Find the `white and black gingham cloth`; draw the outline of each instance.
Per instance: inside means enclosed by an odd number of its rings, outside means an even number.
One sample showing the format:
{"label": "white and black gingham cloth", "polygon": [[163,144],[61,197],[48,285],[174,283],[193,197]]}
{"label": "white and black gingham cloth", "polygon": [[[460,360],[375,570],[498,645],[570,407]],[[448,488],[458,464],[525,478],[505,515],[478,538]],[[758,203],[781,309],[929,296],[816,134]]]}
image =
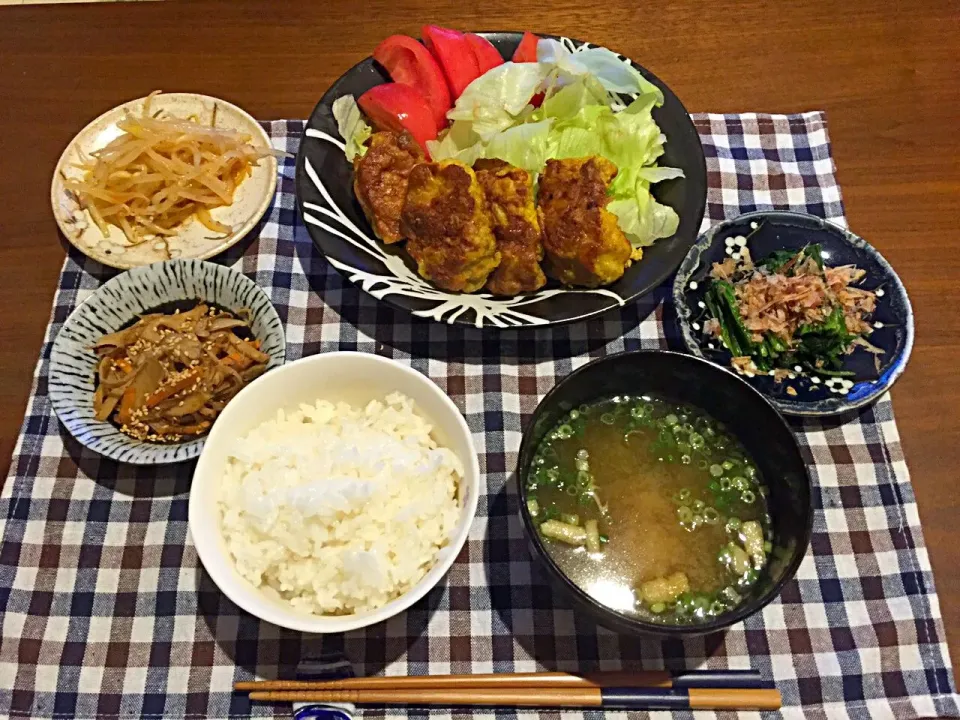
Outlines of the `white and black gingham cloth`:
{"label": "white and black gingham cloth", "polygon": [[[258,621],[226,600],[202,569],[187,536],[187,501],[193,464],[144,468],[117,464],[86,451],[64,431],[50,411],[46,378],[51,342],[71,310],[114,272],[73,253],[65,262],[26,415],[0,505],[0,716],[43,718],[200,718],[289,716],[288,708],[253,705],[230,688],[236,679],[291,677],[306,657],[342,651],[360,674],[425,674],[678,667],[758,668],[784,692],[784,717],[809,718],[952,716],[959,714],[939,606],[891,404],[886,398],[848,423],[805,421],[795,426],[815,485],[816,511],[812,547],[795,578],[764,612],[720,635],[682,641],[621,637],[577,616],[550,588],[527,554],[508,474],[513,470],[525,420],[555,381],[592,358],[623,350],[665,347],[672,330],[664,291],[586,323],[541,330],[479,330],[424,321],[380,303],[342,278],[314,248],[295,210],[293,160],[282,161],[278,195],[261,228],[218,261],[237,266],[267,290],[286,325],[289,359],[332,350],[359,350],[394,357],[434,379],[459,406],[474,433],[487,486],[468,542],[445,581],[409,611],[373,628],[340,636],[309,637]],[[805,211],[844,222],[824,116],[815,112],[798,115],[695,115],[708,161],[707,224],[748,211],[773,208]],[[285,120],[266,124],[277,148],[295,153],[303,123]],[[366,711],[368,716],[427,716],[424,710]],[[531,719],[536,712],[474,712],[478,716]],[[466,717],[469,712],[432,711],[432,715]]]}

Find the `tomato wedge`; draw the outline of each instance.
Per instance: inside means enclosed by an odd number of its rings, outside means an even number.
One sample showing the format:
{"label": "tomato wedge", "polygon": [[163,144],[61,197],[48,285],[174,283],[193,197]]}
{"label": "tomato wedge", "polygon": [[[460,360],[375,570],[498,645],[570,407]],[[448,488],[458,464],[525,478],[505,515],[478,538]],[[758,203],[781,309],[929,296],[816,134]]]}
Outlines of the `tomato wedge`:
{"label": "tomato wedge", "polygon": [[481,76],[489,70],[502,64],[504,60],[497,49],[490,41],[483,37],[472,33],[469,33],[464,36],[473,51],[477,61]]}
{"label": "tomato wedge", "polygon": [[539,37],[532,33],[528,32],[524,32],[521,40],[511,60],[516,63],[537,62],[537,45]]}
{"label": "tomato wedge", "polygon": [[437,59],[447,80],[454,103],[468,85],[481,74],[474,52],[462,33],[458,31],[430,25],[422,27],[422,36],[425,44]]}
{"label": "tomato wedge", "polygon": [[452,106],[450,92],[442,70],[430,51],[414,38],[402,35],[393,35],[381,42],[373,52],[373,58],[385,68],[394,82],[416,88],[422,93],[434,117],[438,130],[443,129],[447,124],[446,113]]}
{"label": "tomato wedge", "polygon": [[397,132],[408,131],[426,152],[426,142],[437,137],[436,123],[429,107],[421,92],[411,86],[395,83],[386,83],[372,88],[359,97],[358,102],[359,107],[377,129]]}

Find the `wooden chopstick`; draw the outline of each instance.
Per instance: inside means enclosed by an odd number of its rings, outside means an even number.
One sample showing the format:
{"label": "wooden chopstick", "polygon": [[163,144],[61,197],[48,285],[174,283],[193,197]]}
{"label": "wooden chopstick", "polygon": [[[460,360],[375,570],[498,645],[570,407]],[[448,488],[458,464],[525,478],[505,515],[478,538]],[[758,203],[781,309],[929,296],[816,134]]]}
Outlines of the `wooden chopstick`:
{"label": "wooden chopstick", "polygon": [[460,689],[505,688],[578,688],[642,687],[733,688],[767,688],[758,671],[748,670],[714,671],[700,670],[675,672],[654,670],[650,671],[612,671],[591,673],[582,675],[560,672],[483,674],[432,676],[400,676],[349,678],[317,681],[288,680],[235,682],[235,690],[245,692],[317,691],[348,690],[380,690],[399,689],[410,690],[455,688]]}
{"label": "wooden chopstick", "polygon": [[284,702],[349,703],[364,705],[494,706],[509,707],[600,708],[629,710],[682,709],[775,710],[781,707],[780,692],[774,689],[665,688],[661,687],[604,689],[588,687],[530,688],[505,688],[416,689],[300,691],[259,691],[250,693],[250,701]]}

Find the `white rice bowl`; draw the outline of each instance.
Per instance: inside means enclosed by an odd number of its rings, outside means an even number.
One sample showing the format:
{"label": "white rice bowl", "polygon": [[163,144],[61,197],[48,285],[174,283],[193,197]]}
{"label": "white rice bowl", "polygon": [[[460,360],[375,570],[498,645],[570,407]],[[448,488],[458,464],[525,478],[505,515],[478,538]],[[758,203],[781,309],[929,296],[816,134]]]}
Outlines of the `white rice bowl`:
{"label": "white rice bowl", "polygon": [[223,539],[240,575],[254,586],[279,597],[299,611],[321,615],[339,615],[374,611],[413,588],[448,551],[462,513],[458,489],[465,470],[456,454],[433,440],[431,425],[417,413],[413,400],[397,392],[360,408],[321,400],[292,412],[277,411],[275,418],[262,423],[235,441],[228,455],[218,501]]}
{"label": "white rice bowl", "polygon": [[[232,602],[251,615],[284,628],[309,633],[341,633],[378,624],[406,610],[441,583],[470,536],[483,482],[473,435],[459,409],[435,382],[405,363],[370,353],[337,351],[307,356],[269,371],[249,384],[226,406],[211,429],[193,475],[188,506],[190,544],[205,571],[197,580],[209,579]],[[380,487],[375,478],[359,478],[361,464],[368,471],[376,466],[358,449],[372,447],[370,436],[406,447],[399,465],[433,467],[433,476],[413,477],[404,471],[399,487]],[[321,440],[304,441],[300,434],[321,428],[323,433],[340,433],[358,452],[351,456],[341,444],[336,462],[340,480],[328,486],[320,482],[332,478],[304,459],[321,455]],[[413,402],[413,418],[399,405],[385,400],[396,392]],[[298,433],[266,431],[279,418]],[[316,540],[324,535],[336,534],[336,543],[321,546]],[[356,491],[362,489],[371,493],[367,503],[360,503]],[[361,437],[344,429],[359,423],[364,429]],[[330,415],[328,423],[302,422],[307,413],[316,421]],[[371,401],[383,409],[366,416]],[[350,560],[371,559],[376,551],[376,561],[363,564]],[[323,559],[310,558],[310,551],[321,552]],[[337,507],[335,523],[329,507]]]}

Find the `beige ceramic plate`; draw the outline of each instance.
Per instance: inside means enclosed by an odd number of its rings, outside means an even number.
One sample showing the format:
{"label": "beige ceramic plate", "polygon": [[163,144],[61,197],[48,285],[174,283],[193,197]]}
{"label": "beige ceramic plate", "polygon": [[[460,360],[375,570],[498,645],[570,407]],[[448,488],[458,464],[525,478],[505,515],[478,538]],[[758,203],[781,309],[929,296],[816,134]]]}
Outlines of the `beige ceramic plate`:
{"label": "beige ceramic plate", "polygon": [[[103,147],[121,133],[116,124],[127,111],[140,115],[145,98],[140,98],[108,111],[86,126],[68,145],[57,164],[51,188],[51,202],[57,223],[69,242],[89,257],[112,267],[126,269],[173,258],[209,258],[231,247],[253,228],[266,211],[273,198],[276,187],[277,162],[274,156],[263,158],[236,190],[232,205],[214,209],[210,212],[214,219],[234,229],[228,236],[218,236],[193,219],[184,224],[177,235],[168,240],[169,256],[163,243],[146,242],[132,248],[119,228],[110,225],[108,237],[104,237],[85,211],[80,209],[75,197],[63,188],[64,177],[79,177],[82,172],[72,166],[81,156]],[[216,105],[216,126],[249,133],[255,146],[271,147],[267,134],[249,114],[228,102],[207,96],[189,93],[171,93],[154,96],[150,107],[180,118],[197,117],[203,123],[209,123]]]}

